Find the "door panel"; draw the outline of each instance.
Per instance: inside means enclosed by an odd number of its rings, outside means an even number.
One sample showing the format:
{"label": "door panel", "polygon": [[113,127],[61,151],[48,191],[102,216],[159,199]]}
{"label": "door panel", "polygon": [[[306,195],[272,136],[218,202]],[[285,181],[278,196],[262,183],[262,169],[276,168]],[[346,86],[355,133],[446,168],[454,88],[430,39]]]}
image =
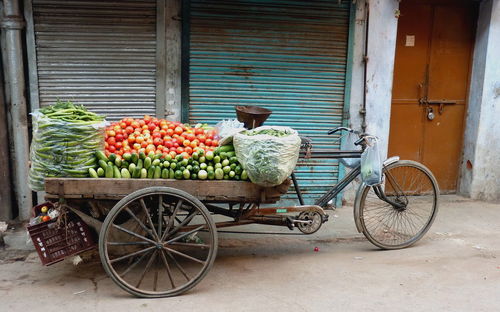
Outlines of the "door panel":
{"label": "door panel", "polygon": [[[456,188],[461,150],[469,77],[471,54],[474,38],[475,8],[472,1],[461,1],[453,2],[440,0],[432,1],[405,0],[400,4],[401,15],[399,20],[395,62],[389,150],[389,155],[399,155],[404,159],[411,159],[420,161],[430,168],[435,175],[442,190],[446,192],[453,192]],[[433,119],[427,118],[430,111],[435,115]]]}

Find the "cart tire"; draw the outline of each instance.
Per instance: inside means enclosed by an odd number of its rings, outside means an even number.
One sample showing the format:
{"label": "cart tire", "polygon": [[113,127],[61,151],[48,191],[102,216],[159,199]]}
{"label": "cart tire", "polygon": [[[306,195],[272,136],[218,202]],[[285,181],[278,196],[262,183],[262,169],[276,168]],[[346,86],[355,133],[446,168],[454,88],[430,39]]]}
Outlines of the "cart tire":
{"label": "cart tire", "polygon": [[197,285],[205,276],[212,266],[216,256],[218,243],[216,227],[208,210],[197,198],[183,191],[168,187],[149,187],[134,192],[125,197],[116,204],[106,217],[99,235],[99,251],[102,264],[106,272],[117,285],[129,293],[139,297],[154,298],[175,296],[181,294]]}

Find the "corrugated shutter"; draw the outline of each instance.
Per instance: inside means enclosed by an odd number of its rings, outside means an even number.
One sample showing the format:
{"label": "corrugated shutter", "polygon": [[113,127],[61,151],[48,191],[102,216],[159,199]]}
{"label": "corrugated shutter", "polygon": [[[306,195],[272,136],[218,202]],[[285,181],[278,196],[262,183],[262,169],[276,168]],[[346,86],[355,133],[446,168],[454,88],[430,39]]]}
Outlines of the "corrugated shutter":
{"label": "corrugated shutter", "polygon": [[[347,48],[349,24],[349,0],[340,4],[336,1],[274,1],[258,0],[214,1],[192,0],[190,4],[190,24],[189,116],[190,122],[205,122],[214,123],[223,118],[235,118],[234,105],[260,105],[274,111],[266,124],[291,126],[299,131],[301,135],[312,137],[314,148],[338,148],[339,144],[326,134],[327,130],[342,124],[346,75]],[[333,160],[312,159],[306,162],[301,162],[296,170],[299,183],[309,203],[337,181],[338,163]]]}
{"label": "corrugated shutter", "polygon": [[155,115],[156,29],[156,1],[129,1],[33,0],[33,9],[40,106],[52,105],[57,99],[70,100],[84,105],[93,111],[107,115],[110,120],[127,116],[140,116],[146,114]]}

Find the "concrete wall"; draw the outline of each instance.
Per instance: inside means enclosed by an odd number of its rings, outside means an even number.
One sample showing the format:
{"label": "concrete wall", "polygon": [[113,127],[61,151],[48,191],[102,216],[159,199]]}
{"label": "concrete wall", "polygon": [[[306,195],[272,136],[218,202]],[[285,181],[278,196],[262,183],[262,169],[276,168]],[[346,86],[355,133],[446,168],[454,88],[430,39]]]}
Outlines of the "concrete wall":
{"label": "concrete wall", "polygon": [[486,0],[481,3],[477,28],[471,80],[464,146],[464,155],[461,167],[461,178],[459,188],[460,192],[475,199],[492,200],[500,200],[500,124],[497,120],[500,116],[500,0]]}

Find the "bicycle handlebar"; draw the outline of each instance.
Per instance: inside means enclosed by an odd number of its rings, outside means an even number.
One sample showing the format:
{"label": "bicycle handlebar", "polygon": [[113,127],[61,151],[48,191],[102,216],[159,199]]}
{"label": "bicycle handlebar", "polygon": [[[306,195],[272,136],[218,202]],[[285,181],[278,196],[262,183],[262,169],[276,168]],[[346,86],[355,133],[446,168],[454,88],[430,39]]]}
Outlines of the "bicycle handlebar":
{"label": "bicycle handlebar", "polygon": [[346,127],[338,127],[334,129],[328,131],[328,135],[334,134],[335,133],[339,131],[344,131],[353,132],[355,131],[351,129]]}
{"label": "bicycle handlebar", "polygon": [[334,129],[328,131],[328,135],[330,135],[340,131],[347,131],[356,134],[360,137],[357,141],[354,142],[354,145],[358,146],[359,145],[363,145],[367,137],[371,137],[371,135],[365,133],[361,133],[350,128],[346,127],[338,127]]}

